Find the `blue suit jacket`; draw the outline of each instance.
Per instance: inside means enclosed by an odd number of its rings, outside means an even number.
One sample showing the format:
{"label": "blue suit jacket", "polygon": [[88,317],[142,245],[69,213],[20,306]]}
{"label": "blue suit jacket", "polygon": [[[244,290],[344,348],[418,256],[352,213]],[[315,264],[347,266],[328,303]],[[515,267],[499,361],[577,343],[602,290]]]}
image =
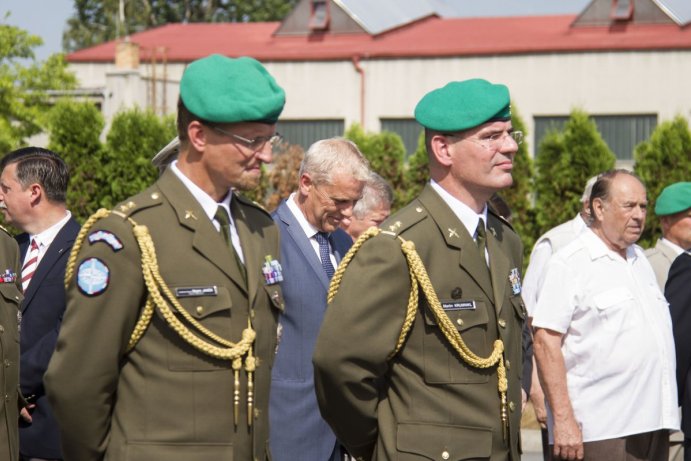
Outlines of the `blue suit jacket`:
{"label": "blue suit jacket", "polygon": [[[327,461],[336,444],[336,438],[328,425],[321,417],[314,388],[312,356],[317,336],[324,316],[329,282],[318,257],[306,235],[284,201],[272,215],[279,228],[281,237],[281,261],[284,277],[282,288],[286,308],[279,320],[282,330],[273,369],[270,399],[270,443],[273,461]],[[331,247],[339,263],[352,244],[351,238],[343,230],[339,229],[330,235]]]}
{"label": "blue suit jacket", "polygon": [[[71,248],[81,226],[72,217],[58,233],[41,260],[26,291],[21,307],[22,315],[20,338],[20,386],[24,396],[36,395],[36,408],[33,413],[33,421],[30,425],[20,422],[20,451],[23,456],[53,459],[62,459],[60,444],[59,430],[46,397],[43,382],[43,377],[56,345],[59,329],[66,306],[64,283],[65,267]],[[20,261],[24,260],[30,241],[29,234],[22,234],[16,237],[20,248]]]}

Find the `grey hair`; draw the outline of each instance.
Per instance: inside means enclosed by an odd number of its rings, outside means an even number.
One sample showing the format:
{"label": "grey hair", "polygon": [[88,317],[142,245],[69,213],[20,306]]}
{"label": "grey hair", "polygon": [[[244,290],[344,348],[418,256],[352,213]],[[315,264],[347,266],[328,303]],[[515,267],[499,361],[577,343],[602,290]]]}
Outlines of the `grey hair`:
{"label": "grey hair", "polygon": [[593,220],[595,219],[595,215],[593,205],[594,199],[599,199],[603,201],[609,201],[611,185],[614,179],[615,178],[620,175],[627,175],[632,177],[639,181],[643,186],[644,184],[640,177],[630,170],[622,169],[611,169],[597,176],[597,180],[593,186],[589,203],[590,211]]}
{"label": "grey hair", "polygon": [[362,198],[357,203],[353,209],[353,214],[356,219],[364,219],[372,210],[378,206],[385,205],[390,208],[393,201],[393,190],[386,180],[375,172],[371,172],[363,190]]}
{"label": "grey hair", "polygon": [[360,151],[355,143],[344,138],[336,137],[328,139],[320,140],[312,144],[305,154],[300,166],[299,175],[308,174],[315,183],[330,183],[334,172],[350,174],[354,179],[364,182],[368,180],[369,174],[369,163]]}
{"label": "grey hair", "polygon": [[599,177],[599,175],[596,175],[592,177],[587,180],[583,193],[580,200],[582,204],[589,204],[593,186]]}

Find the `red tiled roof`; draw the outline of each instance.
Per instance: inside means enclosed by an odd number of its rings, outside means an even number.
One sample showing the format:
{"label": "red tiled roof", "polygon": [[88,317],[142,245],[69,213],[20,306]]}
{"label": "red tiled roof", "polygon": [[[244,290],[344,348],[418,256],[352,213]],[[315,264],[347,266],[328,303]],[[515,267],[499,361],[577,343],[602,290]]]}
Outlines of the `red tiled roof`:
{"label": "red tiled roof", "polygon": [[[256,23],[171,24],[132,35],[130,39],[141,46],[141,60],[148,60],[151,48],[163,46],[167,48],[167,60],[173,62],[188,62],[212,53],[218,53],[230,56],[252,56],[263,61],[312,61],[349,59],[354,55],[373,58],[386,58],[487,55],[624,50],[652,50],[691,49],[691,27],[681,28],[674,24],[630,24],[619,27],[570,27],[576,16],[553,16],[484,18],[445,18],[431,17],[381,35],[353,34],[310,36],[272,36],[280,22]],[[114,62],[115,42],[111,42],[70,53],[67,58],[70,62]]]}

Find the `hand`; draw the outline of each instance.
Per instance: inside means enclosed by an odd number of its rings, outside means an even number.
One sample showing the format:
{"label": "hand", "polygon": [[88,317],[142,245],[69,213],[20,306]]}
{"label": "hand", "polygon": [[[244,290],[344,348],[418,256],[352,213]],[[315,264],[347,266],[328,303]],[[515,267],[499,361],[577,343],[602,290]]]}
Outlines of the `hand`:
{"label": "hand", "polygon": [[531,387],[531,391],[530,400],[533,406],[537,422],[538,422],[541,428],[546,429],[547,427],[547,414],[545,404],[545,397],[542,389],[539,383],[533,382]]}
{"label": "hand", "polygon": [[31,413],[36,406],[36,404],[28,404],[28,405],[20,409],[20,418],[24,420],[24,421],[28,423],[32,423],[32,417]]}
{"label": "hand", "polygon": [[528,398],[527,394],[524,389],[521,389],[521,411],[524,412],[528,401]]}
{"label": "hand", "polygon": [[554,455],[556,459],[577,460],[582,460],[584,456],[584,452],[583,445],[581,427],[572,415],[561,420],[555,420],[554,425]]}

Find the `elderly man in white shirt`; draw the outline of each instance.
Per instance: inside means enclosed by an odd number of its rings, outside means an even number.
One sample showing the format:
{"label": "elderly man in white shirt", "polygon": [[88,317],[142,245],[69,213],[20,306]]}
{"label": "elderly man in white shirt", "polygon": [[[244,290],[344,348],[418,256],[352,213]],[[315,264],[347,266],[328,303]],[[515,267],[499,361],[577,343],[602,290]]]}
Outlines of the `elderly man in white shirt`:
{"label": "elderly man in white shirt", "polygon": [[534,350],[541,381],[549,404],[548,421],[555,457],[568,459],[637,461],[662,461],[668,458],[670,430],[679,428],[673,336],[669,311],[652,269],[641,248],[635,245],[643,230],[647,208],[646,188],[637,177],[625,170],[614,170],[601,175],[593,187],[590,202],[592,225],[573,242],[556,253],[549,261],[545,278],[533,315],[535,334]]}

